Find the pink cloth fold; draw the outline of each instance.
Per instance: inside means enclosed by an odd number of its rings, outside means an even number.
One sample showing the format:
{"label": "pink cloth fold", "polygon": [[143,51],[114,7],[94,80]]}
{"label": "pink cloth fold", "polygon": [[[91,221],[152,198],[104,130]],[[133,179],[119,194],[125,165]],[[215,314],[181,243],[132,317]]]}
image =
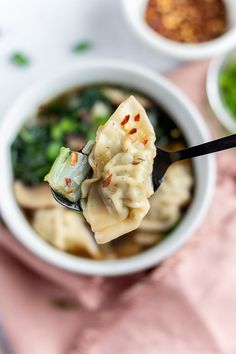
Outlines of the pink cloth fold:
{"label": "pink cloth fold", "polygon": [[79,331],[77,346],[72,347],[70,354],[128,353],[169,354],[203,354],[210,353],[229,354],[236,353],[235,333],[236,329],[236,273],[234,268],[236,256],[236,166],[231,156],[222,155],[218,163],[219,173],[217,188],[212,207],[203,226],[198,231],[192,241],[174,256],[164,263],[160,269],[156,269],[153,273],[122,294],[116,303],[116,307],[103,311],[100,317],[100,323]]}
{"label": "pink cloth fold", "polygon": [[105,279],[101,277],[93,277],[75,274],[58,268],[45,262],[34,255],[18,242],[7,230],[2,227],[0,233],[0,245],[12,255],[28,266],[32,270],[38,273],[43,277],[57,284],[63,288],[69,291],[85,306],[91,309],[95,308],[104,302],[108,298],[112,297],[114,293],[118,294],[142,277],[142,273],[131,276]]}
{"label": "pink cloth fold", "polygon": [[[150,273],[144,272],[133,276],[110,279],[77,275],[56,268],[44,262],[33,255],[1,226],[0,233],[0,316],[15,354],[121,354],[157,353],[162,354],[203,354],[212,353],[231,354],[236,353],[236,343],[234,336],[236,325],[236,276],[234,270],[234,264],[236,257],[236,202],[235,193],[236,167],[234,163],[235,158],[233,154],[222,153],[218,162],[219,173],[216,192],[212,206],[204,223],[190,242],[175,255]],[[184,90],[203,112],[205,107],[204,82],[207,63],[198,63],[183,67],[170,75],[171,80]]]}

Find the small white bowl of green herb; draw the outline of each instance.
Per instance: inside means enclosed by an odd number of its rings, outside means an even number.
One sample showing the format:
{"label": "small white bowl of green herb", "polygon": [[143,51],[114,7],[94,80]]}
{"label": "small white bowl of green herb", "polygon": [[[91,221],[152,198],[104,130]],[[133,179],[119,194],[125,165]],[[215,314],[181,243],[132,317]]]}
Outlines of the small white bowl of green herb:
{"label": "small white bowl of green herb", "polygon": [[210,65],[208,70],[207,81],[207,93],[209,102],[213,111],[224,127],[228,130],[232,132],[236,132],[236,49],[218,58],[213,61]]}

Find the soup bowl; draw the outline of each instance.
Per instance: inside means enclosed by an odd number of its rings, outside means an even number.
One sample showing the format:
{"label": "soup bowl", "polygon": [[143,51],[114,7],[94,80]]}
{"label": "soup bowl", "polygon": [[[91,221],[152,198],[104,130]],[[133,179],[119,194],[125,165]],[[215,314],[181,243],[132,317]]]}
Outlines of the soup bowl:
{"label": "soup bowl", "polygon": [[54,265],[69,271],[90,275],[114,276],[132,273],[154,266],[171,255],[187,241],[200,224],[207,210],[213,194],[215,182],[215,165],[213,156],[207,156],[196,158],[193,162],[195,181],[193,200],[183,218],[176,228],[162,241],[148,250],[134,256],[117,260],[92,260],[79,257],[60,251],[39,237],[27,221],[14,196],[12,185],[13,181],[13,175],[10,151],[11,144],[19,130],[28,117],[35,113],[40,105],[48,101],[59,94],[76,87],[103,82],[130,87],[150,97],[166,110],[183,133],[189,145],[199,144],[209,140],[208,130],[201,116],[188,98],[166,79],[160,75],[140,66],[125,62],[106,60],[101,60],[69,65],[32,87],[26,92],[22,94],[5,115],[0,130],[0,164],[1,168],[0,181],[0,211],[8,227],[21,243],[37,256]]}

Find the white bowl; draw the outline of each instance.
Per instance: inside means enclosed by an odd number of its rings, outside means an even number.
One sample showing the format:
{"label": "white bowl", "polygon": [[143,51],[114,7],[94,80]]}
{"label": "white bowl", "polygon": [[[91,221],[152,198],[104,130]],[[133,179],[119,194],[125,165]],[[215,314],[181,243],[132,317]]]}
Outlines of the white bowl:
{"label": "white bowl", "polygon": [[18,240],[34,253],[48,262],[67,270],[84,274],[113,276],[131,273],[156,265],[174,252],[186,242],[200,224],[211,200],[215,182],[215,165],[213,156],[206,156],[194,160],[196,184],[194,197],[191,205],[185,216],[177,228],[164,240],[158,245],[136,256],[121,260],[99,261],[80,258],[60,251],[50,245],[40,238],[27,222],[15,200],[12,189],[13,180],[10,153],[10,145],[26,118],[36,111],[38,106],[56,95],[74,87],[87,84],[106,82],[129,86],[149,95],[163,106],[171,115],[185,135],[190,145],[199,144],[209,139],[208,131],[200,115],[191,102],[174,86],[163,77],[142,67],[130,63],[102,60],[67,66],[41,83],[32,87],[15,102],[5,116],[0,131],[0,164],[1,168],[0,179],[0,209],[5,222]]}
{"label": "white bowl", "polygon": [[221,71],[224,66],[233,55],[236,61],[236,48],[233,51],[219,57],[211,62],[208,68],[207,79],[207,85],[206,85],[208,100],[212,109],[216,116],[224,127],[231,132],[234,133],[236,132],[236,120],[232,116],[223,103],[220,92],[219,85],[219,76]]}
{"label": "white bowl", "polygon": [[[224,0],[229,18],[229,28],[227,32],[221,36],[213,40],[199,44],[186,44],[170,40],[160,35],[150,28],[144,19],[144,13],[148,0],[137,0],[133,1],[129,0],[122,0],[123,9],[128,22],[138,36],[146,43],[156,50],[176,59],[189,60],[194,60],[212,57],[231,49],[235,45],[236,31],[236,7],[235,0]],[[143,50],[145,49],[141,48],[139,49]]]}

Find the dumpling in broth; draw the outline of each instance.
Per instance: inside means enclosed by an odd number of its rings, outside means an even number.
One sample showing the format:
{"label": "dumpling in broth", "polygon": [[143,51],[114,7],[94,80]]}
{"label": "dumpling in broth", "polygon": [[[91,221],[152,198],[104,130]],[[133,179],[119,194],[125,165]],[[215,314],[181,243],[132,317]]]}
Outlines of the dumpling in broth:
{"label": "dumpling in broth", "polygon": [[34,228],[41,237],[61,250],[74,253],[81,252],[98,260],[101,256],[99,248],[95,241],[91,232],[88,228],[82,215],[62,207],[57,207],[55,208],[51,208],[39,209],[35,212],[32,223]]}
{"label": "dumpling in broth", "polygon": [[96,143],[89,157],[89,162],[93,171],[93,177],[82,182],[82,203],[84,210],[84,215],[95,234],[96,241],[99,243],[105,243],[139,227],[140,223],[149,210],[150,206],[148,199],[153,193],[153,189],[151,177],[153,166],[153,160],[156,153],[155,144],[155,133],[144,109],[133,96],[132,96],[120,105],[104,126],[100,127],[97,133],[96,139]]}
{"label": "dumpling in broth", "polygon": [[157,191],[150,199],[151,208],[146,216],[143,220],[140,226],[140,230],[155,232],[161,232],[166,231],[173,227],[181,218],[182,207],[188,204],[191,198],[191,192],[193,184],[193,178],[190,166],[187,162],[177,162],[169,168],[161,185]]}

